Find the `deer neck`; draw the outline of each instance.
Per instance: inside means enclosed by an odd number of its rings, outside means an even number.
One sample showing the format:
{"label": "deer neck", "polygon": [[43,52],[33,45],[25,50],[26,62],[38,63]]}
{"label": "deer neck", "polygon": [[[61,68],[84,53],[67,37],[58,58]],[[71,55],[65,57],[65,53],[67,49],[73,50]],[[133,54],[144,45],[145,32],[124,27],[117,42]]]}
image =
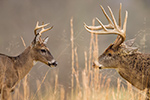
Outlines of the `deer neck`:
{"label": "deer neck", "polygon": [[34,64],[34,60],[30,51],[31,51],[31,46],[30,46],[26,48],[21,54],[16,57],[13,57],[14,62],[14,66],[16,70],[17,69],[19,75],[19,79],[22,79],[28,72],[29,74],[29,72],[33,66]]}
{"label": "deer neck", "polygon": [[141,71],[142,65],[142,60],[140,59],[143,59],[143,54],[139,53],[135,53],[135,54],[127,56],[122,59],[122,63],[120,68],[119,69],[119,74],[130,83],[137,88],[142,90],[145,89],[145,86],[148,86],[144,84],[147,83],[147,78],[145,77],[143,77],[145,70],[143,68],[143,71]]}
{"label": "deer neck", "polygon": [[[134,68],[133,63],[135,63],[136,54],[132,54],[134,55],[121,55],[120,59],[119,60],[119,65],[118,66],[119,72],[123,73],[127,73],[130,72],[130,69],[132,72],[133,66]],[[127,75],[131,76],[128,74],[127,74]]]}

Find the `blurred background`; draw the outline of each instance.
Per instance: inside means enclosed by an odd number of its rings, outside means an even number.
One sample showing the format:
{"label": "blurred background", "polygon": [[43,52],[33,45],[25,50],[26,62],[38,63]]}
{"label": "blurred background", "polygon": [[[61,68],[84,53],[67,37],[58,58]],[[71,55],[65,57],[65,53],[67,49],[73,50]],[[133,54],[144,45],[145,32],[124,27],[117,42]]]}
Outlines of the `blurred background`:
{"label": "blurred background", "polygon": [[[117,20],[118,18],[118,11],[121,2],[122,4],[122,18],[124,18],[125,13],[126,9],[128,11],[127,34],[127,40],[136,37],[136,41],[135,45],[139,47],[142,52],[150,53],[150,0],[0,0],[0,53],[2,53],[13,56],[16,56],[21,53],[24,49],[20,36],[21,38],[22,36],[27,46],[29,46],[34,37],[33,31],[35,27],[37,21],[41,22],[50,23],[50,26],[54,26],[54,28],[47,32],[42,35],[43,37],[48,36],[50,37],[47,45],[55,59],[58,61],[58,67],[50,69],[48,66],[41,63],[36,64],[32,69],[29,74],[28,82],[30,83],[30,87],[36,88],[35,83],[36,79],[42,81],[43,77],[44,77],[46,72],[49,71],[47,75],[45,80],[52,84],[54,83],[55,75],[58,74],[58,78],[59,84],[63,86],[67,90],[69,90],[71,83],[70,79],[71,77],[71,52],[70,29],[71,31],[70,23],[70,19],[73,18],[74,38],[75,47],[77,47],[77,51],[79,58],[79,68],[81,72],[84,67],[84,51],[89,52],[90,34],[84,29],[83,24],[85,21],[87,25],[92,25],[93,18],[97,17],[105,24],[107,24],[107,21],[100,8],[99,5],[102,5],[108,13],[108,7],[106,6],[110,6]],[[111,43],[115,40],[116,36],[114,35],[107,35],[103,36],[98,36],[99,40],[99,54],[101,54],[108,46]],[[120,77],[115,70],[108,69],[99,71],[108,77],[113,79],[112,84],[115,84],[115,80]],[[97,21],[95,25],[98,25]]]}

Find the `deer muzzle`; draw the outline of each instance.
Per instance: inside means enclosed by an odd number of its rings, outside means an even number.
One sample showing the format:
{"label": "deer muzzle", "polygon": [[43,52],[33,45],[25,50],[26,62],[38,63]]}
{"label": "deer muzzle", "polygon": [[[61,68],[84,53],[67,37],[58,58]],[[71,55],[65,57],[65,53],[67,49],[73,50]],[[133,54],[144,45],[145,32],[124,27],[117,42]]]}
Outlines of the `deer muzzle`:
{"label": "deer muzzle", "polygon": [[52,61],[48,61],[48,65],[51,67],[54,67],[52,66],[56,67],[58,63],[57,61],[53,60]]}
{"label": "deer muzzle", "polygon": [[93,67],[96,68],[102,69],[103,65],[101,64],[97,61],[93,62]]}

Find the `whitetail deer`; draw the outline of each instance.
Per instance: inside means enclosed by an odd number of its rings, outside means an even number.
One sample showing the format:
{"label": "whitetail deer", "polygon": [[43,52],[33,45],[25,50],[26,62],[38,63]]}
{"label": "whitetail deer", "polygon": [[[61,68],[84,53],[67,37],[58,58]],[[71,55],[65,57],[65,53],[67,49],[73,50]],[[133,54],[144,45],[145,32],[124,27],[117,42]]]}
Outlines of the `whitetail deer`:
{"label": "whitetail deer", "polygon": [[109,23],[110,24],[104,25],[103,25],[101,21],[97,18],[95,19],[99,22],[100,26],[88,26],[85,24],[84,26],[87,31],[91,33],[98,34],[116,34],[118,35],[115,41],[105,50],[103,54],[99,56],[98,61],[95,61],[93,64],[94,68],[104,69],[107,68],[112,68],[116,69],[121,76],[130,83],[137,88],[141,90],[143,90],[147,89],[147,100],[149,100],[150,96],[150,54],[146,54],[139,52],[137,47],[132,47],[133,44],[135,39],[127,40],[129,41],[124,42],[126,38],[126,26],[127,22],[128,12],[126,11],[123,27],[123,29],[122,30],[121,15],[121,9],[122,7],[120,3],[119,18],[119,24],[118,26],[112,11],[110,7],[108,6],[109,11],[112,18],[112,21],[110,18],[107,14],[102,6],[100,6]]}
{"label": "whitetail deer", "polygon": [[[4,54],[0,54],[0,84],[1,100],[6,100],[10,99],[10,92],[13,91],[13,90],[19,81],[24,78],[26,74],[28,74],[31,69],[34,65],[36,61],[39,61],[46,64],[47,65],[53,67],[53,66],[57,66],[57,62],[54,59],[49,50],[46,46],[47,40],[48,42],[48,37],[47,37],[44,39],[41,38],[41,34],[44,32],[49,30],[53,28],[52,27],[45,29],[44,27],[48,26],[48,24],[41,24],[43,25],[39,26],[39,22],[38,21],[34,30],[35,37],[30,46],[29,46],[19,55],[15,57],[8,56]],[[42,29],[41,30],[38,34],[37,31],[38,29]]]}

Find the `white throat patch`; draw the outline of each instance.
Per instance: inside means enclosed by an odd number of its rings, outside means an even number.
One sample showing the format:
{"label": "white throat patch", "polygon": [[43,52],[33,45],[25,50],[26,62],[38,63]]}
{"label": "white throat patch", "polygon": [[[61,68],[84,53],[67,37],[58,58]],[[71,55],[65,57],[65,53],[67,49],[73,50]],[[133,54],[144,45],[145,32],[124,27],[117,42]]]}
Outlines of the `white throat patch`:
{"label": "white throat patch", "polygon": [[33,62],[33,66],[36,65],[37,61],[34,60]]}
{"label": "white throat patch", "polygon": [[47,61],[51,64],[55,62],[54,58],[53,60],[49,61]]}

